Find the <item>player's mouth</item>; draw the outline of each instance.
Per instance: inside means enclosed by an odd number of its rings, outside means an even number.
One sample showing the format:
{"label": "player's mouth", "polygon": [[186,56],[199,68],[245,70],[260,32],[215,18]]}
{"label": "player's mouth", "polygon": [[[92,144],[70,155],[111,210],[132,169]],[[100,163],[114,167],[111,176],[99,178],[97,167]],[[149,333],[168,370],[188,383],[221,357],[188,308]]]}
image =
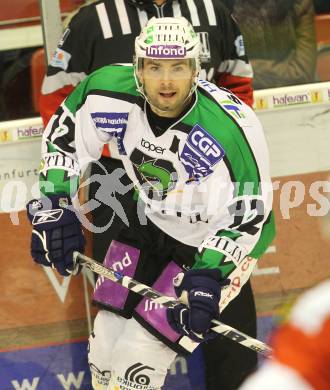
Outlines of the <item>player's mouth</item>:
{"label": "player's mouth", "polygon": [[176,95],[176,92],[160,92],[159,95],[160,93],[161,97],[168,99],[171,98]]}

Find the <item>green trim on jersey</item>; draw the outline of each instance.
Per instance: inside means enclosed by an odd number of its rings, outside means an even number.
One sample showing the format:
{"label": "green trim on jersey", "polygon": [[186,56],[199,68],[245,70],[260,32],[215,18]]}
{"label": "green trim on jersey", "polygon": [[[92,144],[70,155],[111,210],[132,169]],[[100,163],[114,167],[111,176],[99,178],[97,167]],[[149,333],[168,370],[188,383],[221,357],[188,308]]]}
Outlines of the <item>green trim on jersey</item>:
{"label": "green trim on jersey", "polygon": [[[221,271],[223,276],[226,277],[237,267],[233,262],[227,260],[225,265],[224,262],[227,258],[226,255],[215,250],[209,249],[205,249],[201,254],[197,252],[195,256],[195,262],[192,268],[197,269],[202,269],[219,268]],[[258,241],[252,250],[248,255],[255,259],[259,259],[265,252],[274,238],[276,233],[276,228],[274,214],[272,210],[267,222],[263,225],[262,230],[260,237]],[[225,236],[234,240],[240,237],[242,235],[239,233],[231,232],[227,231],[223,231],[217,234],[217,235],[221,237]]]}
{"label": "green trim on jersey", "polygon": [[[66,171],[62,169],[48,169],[46,176],[41,173],[39,175],[39,189],[42,194],[46,196],[57,194],[66,194],[72,197],[76,194],[79,186],[79,177],[75,175],[70,177],[68,176]],[[48,153],[57,152],[56,146],[48,142],[47,145]],[[41,165],[44,164],[42,160]]]}
{"label": "green trim on jersey", "polygon": [[[232,261],[228,261],[227,256],[213,249],[204,249],[201,253],[197,252],[195,255],[195,262],[192,268],[195,269],[204,269],[219,268],[223,277],[227,277],[236,267],[236,266]],[[221,234],[216,234],[220,237],[227,237],[234,240],[241,236],[241,233],[229,231],[222,231]],[[223,262],[227,259],[226,263]]]}
{"label": "green trim on jersey", "polygon": [[77,88],[71,93],[65,101],[65,106],[75,115],[77,111],[84,102],[87,96],[95,90],[102,91],[109,91],[129,94],[135,96],[139,96],[139,94],[136,90],[136,86],[134,78],[134,70],[133,66],[119,66],[109,65],[98,69],[81,82]]}
{"label": "green trim on jersey", "polygon": [[[74,116],[86,99],[88,95],[94,91],[110,91],[135,96],[140,96],[136,89],[133,71],[133,66],[120,66],[108,65],[93,72],[77,86],[67,98],[64,104]],[[46,176],[39,174],[39,187],[42,194],[47,195],[64,193],[72,197],[77,192],[79,185],[79,176],[74,176],[68,177],[65,171],[61,169],[49,169]],[[48,142],[48,152],[59,152],[55,145]],[[54,122],[54,126],[58,122]]]}
{"label": "green trim on jersey", "polygon": [[[215,250],[211,249],[206,249],[201,253],[197,252],[195,256],[195,262],[192,268],[197,269],[203,269],[218,268],[221,270],[223,277],[227,277],[236,267],[234,263],[228,260],[226,255]],[[276,233],[276,228],[274,214],[272,210],[269,217],[267,222],[263,225],[261,234],[259,239],[253,249],[249,254],[252,258],[259,259],[265,252],[274,238]],[[234,240],[240,237],[242,234],[230,231],[222,231],[216,235],[223,237],[224,236],[230,238]],[[226,263],[223,262],[227,259]]]}
{"label": "green trim on jersey", "polygon": [[66,175],[66,172],[61,169],[51,169],[47,171],[47,177],[40,175],[39,178],[39,187],[40,191],[43,195],[48,196],[56,194],[66,194],[72,197],[76,194],[79,186],[79,176],[73,176],[68,179]]}

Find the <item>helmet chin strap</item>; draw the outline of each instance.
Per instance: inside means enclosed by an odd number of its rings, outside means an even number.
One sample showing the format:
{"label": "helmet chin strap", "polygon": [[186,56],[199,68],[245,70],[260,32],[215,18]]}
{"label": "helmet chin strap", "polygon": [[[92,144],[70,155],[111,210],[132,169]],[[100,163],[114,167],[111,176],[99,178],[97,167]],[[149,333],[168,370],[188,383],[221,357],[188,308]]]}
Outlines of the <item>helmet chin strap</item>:
{"label": "helmet chin strap", "polygon": [[[138,93],[140,93],[146,101],[151,107],[151,108],[155,109],[160,112],[164,113],[168,113],[170,111],[166,110],[163,110],[157,107],[151,103],[147,95],[144,90],[143,85],[139,80],[136,73],[136,71],[134,68],[134,76],[137,87],[136,89]],[[193,84],[187,96],[182,103],[182,105],[185,105],[191,97],[197,88],[197,76],[199,75],[196,75],[193,80]]]}

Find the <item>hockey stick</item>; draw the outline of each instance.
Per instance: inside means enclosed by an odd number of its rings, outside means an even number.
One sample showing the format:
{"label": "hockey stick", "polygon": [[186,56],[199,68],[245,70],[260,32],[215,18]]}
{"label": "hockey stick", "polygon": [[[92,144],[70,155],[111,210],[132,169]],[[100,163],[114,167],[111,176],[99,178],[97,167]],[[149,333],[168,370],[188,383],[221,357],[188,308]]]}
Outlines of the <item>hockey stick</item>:
{"label": "hockey stick", "polygon": [[[73,256],[75,264],[79,264],[88,268],[95,273],[121,285],[126,288],[150,299],[156,303],[160,304],[168,308],[172,308],[179,303],[186,303],[172,297],[166,296],[148,286],[120,273],[109,267],[107,267],[84,255],[76,251],[75,251]],[[213,319],[211,323],[215,325],[211,330],[255,351],[268,356],[272,351],[268,345],[241,332],[232,327],[217,320]]]}

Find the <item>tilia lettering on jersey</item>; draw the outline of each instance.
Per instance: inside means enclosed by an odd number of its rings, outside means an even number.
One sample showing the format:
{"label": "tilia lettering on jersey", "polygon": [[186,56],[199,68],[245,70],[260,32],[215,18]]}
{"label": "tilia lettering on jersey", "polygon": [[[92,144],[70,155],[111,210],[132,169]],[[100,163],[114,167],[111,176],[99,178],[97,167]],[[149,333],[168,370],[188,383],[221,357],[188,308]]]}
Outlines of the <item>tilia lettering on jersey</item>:
{"label": "tilia lettering on jersey", "polygon": [[80,168],[77,162],[72,159],[68,156],[66,156],[61,153],[57,152],[49,153],[44,154],[43,160],[41,161],[40,172],[46,174],[47,170],[52,169],[61,169],[67,172],[69,177],[75,175],[79,175]]}
{"label": "tilia lettering on jersey", "polygon": [[242,246],[239,245],[234,241],[228,237],[210,236],[204,240],[199,248],[199,252],[201,252],[205,249],[209,249],[218,251],[218,252],[222,253],[228,257],[228,260],[232,261],[237,267],[241,262],[247,255],[247,253]]}
{"label": "tilia lettering on jersey", "polygon": [[198,180],[203,177],[207,176],[213,172],[212,167],[221,160],[225,156],[225,152],[221,144],[214,139],[208,132],[199,125],[195,125],[190,132],[180,155],[180,159],[185,168],[190,180]]}

